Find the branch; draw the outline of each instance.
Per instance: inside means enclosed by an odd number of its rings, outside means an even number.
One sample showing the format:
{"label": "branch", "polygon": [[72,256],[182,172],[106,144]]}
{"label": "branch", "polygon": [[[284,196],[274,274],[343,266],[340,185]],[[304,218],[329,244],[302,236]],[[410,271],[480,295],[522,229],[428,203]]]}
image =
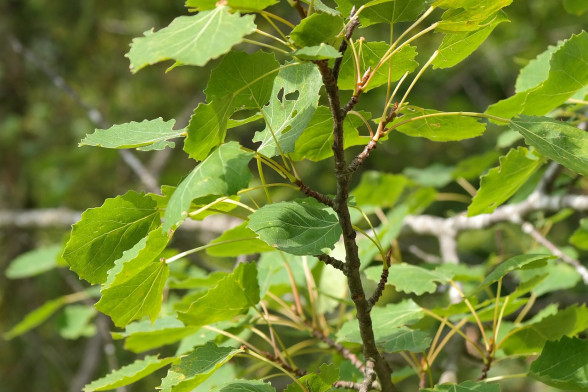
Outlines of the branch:
{"label": "branch", "polygon": [[345,263],[331,256],[325,254],[321,254],[319,255],[315,255],[315,257],[322,261],[326,264],[330,265],[335,268],[341,271],[346,275],[346,267]]}
{"label": "branch", "polygon": [[368,304],[370,308],[370,312],[381,296],[385,288],[388,279],[390,263],[390,260],[392,252],[392,248],[390,248],[387,253],[385,262],[386,264],[381,274],[381,278],[378,284],[376,289],[368,301]]}
{"label": "branch", "polygon": [[[338,388],[351,389],[359,391],[363,384],[350,381],[337,381],[331,386],[334,388]],[[381,391],[381,387],[380,386],[377,382],[373,382],[370,387],[370,390],[374,390]]]}
{"label": "branch", "polygon": [[359,370],[363,372],[365,371],[365,366],[361,360],[353,353],[348,349],[340,344],[334,341],[322,333],[320,330],[313,328],[312,331],[313,336],[319,339],[325,343],[330,347],[334,349],[344,358],[348,360]]}
{"label": "branch", "polygon": [[335,59],[333,67],[333,74],[336,81],[339,75],[340,68],[342,63],[343,56],[347,49],[348,45],[348,41],[352,36],[354,31],[359,25],[359,19],[355,15],[355,6],[353,6],[350,15],[350,19],[349,23],[347,27],[345,36],[339,47],[339,53],[341,53],[341,57]]}
{"label": "branch", "polygon": [[374,370],[375,363],[372,360],[368,360],[366,364],[365,372],[365,376],[363,382],[362,382],[360,387],[359,392],[367,392],[370,390],[373,383],[376,377],[376,374]]}
{"label": "branch", "polygon": [[332,207],[334,206],[334,202],[333,199],[323,194],[313,190],[301,181],[302,180],[297,179],[295,183],[300,189],[303,193],[310,197],[314,198],[321,203],[326,205]]}

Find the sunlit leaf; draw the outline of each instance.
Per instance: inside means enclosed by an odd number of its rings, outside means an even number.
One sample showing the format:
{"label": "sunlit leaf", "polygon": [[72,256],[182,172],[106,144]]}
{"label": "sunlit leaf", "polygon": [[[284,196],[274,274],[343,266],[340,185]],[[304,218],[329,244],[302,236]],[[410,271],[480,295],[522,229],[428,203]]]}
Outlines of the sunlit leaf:
{"label": "sunlit leaf", "polygon": [[333,46],[322,43],[317,46],[311,46],[305,47],[294,52],[293,55],[298,58],[302,60],[314,60],[333,59],[341,57],[341,53],[336,49]]}
{"label": "sunlit leaf", "polygon": [[443,15],[441,21],[437,27],[437,30],[454,32],[473,31],[477,30],[486,26],[488,18],[495,14],[503,8],[511,4],[513,0],[468,0],[464,1],[440,0],[433,4],[442,8],[449,8]]}
{"label": "sunlit leaf", "polygon": [[558,341],[547,341],[540,355],[531,365],[529,375],[534,378],[548,385],[559,389],[572,390],[584,390],[588,389],[588,341],[576,338],[563,337]]}
{"label": "sunlit leaf", "polygon": [[247,227],[247,223],[245,221],[244,223],[231,229],[227,230],[220,236],[210,242],[211,245],[216,243],[220,244],[206,249],[206,252],[212,256],[221,257],[233,257],[250,254],[274,251],[275,249],[259,239],[255,233]]}
{"label": "sunlit leaf", "polygon": [[338,9],[344,16],[349,16],[352,7],[355,6],[356,11],[361,6],[367,6],[361,13],[359,18],[362,26],[366,27],[374,24],[381,23],[389,24],[398,22],[415,20],[423,13],[430,4],[432,0],[337,0]]}
{"label": "sunlit leaf", "polygon": [[303,19],[290,33],[290,37],[295,44],[301,47],[308,47],[315,46],[332,41],[343,28],[343,19],[342,17],[325,13],[313,13],[313,14]]}
{"label": "sunlit leaf", "polygon": [[174,60],[177,65],[186,65],[203,66],[210,60],[228,52],[232,46],[241,42],[244,36],[253,32],[257,26],[253,23],[254,15],[241,16],[237,13],[230,13],[228,7],[220,6],[210,10],[201,12],[195,15],[178,17],[172,21],[170,25],[156,32],[150,31],[145,32],[143,37],[133,39],[130,50],[126,55],[130,60],[132,72],[136,72],[148,65],[167,60]]}
{"label": "sunlit leaf", "polygon": [[[430,109],[425,109],[412,106],[408,106],[402,110],[403,115],[397,118],[391,125],[404,123],[394,129],[400,132],[413,137],[424,137],[433,141],[443,142],[448,141],[456,141],[480,136],[486,130],[486,124],[479,122],[476,118],[454,115],[443,115],[443,112]],[[422,118],[417,118],[423,116],[432,114],[440,114],[442,115]]]}
{"label": "sunlit leaf", "polygon": [[[226,2],[231,8],[240,10],[245,11],[259,11],[264,9],[278,2],[278,0],[227,0]],[[213,9],[217,6],[218,0],[186,0],[186,7],[195,8],[201,11],[206,10]]]}

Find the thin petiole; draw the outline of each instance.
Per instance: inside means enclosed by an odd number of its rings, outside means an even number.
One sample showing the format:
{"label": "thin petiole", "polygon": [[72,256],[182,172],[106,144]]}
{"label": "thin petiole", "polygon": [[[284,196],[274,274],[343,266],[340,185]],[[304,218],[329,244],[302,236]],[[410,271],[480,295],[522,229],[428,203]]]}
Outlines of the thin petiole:
{"label": "thin petiole", "polygon": [[249,39],[245,39],[245,37],[242,41],[246,43],[248,43],[259,46],[268,48],[284,54],[290,54],[290,52],[284,50],[279,48],[272,45],[257,41]]}
{"label": "thin petiole", "polygon": [[177,260],[194,253],[216,246],[226,245],[227,244],[236,242],[250,240],[254,240],[258,237],[247,237],[249,238],[244,238],[222,241],[214,243],[211,243],[195,248],[182,252],[165,260],[166,263],[169,264]]}
{"label": "thin petiole", "polygon": [[401,100],[398,105],[399,108],[402,108],[403,105],[411,91],[417,82],[425,71],[432,63],[439,53],[437,49],[432,55],[429,60],[425,63],[421,69],[417,74],[415,77]]}

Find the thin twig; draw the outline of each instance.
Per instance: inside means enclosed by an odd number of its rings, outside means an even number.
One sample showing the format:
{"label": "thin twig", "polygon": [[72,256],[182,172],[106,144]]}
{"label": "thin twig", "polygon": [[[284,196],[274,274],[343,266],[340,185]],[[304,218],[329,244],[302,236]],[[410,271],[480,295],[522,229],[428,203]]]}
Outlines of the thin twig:
{"label": "thin twig", "polygon": [[359,392],[367,392],[370,390],[374,380],[375,380],[376,376],[374,369],[375,364],[373,360],[371,360],[371,359],[367,361],[365,369],[365,376],[363,382],[362,382],[360,387]]}
{"label": "thin twig", "polygon": [[330,265],[335,268],[341,271],[345,274],[346,272],[346,268],[345,263],[331,256],[325,254],[321,254],[319,255],[315,255],[315,257],[322,261],[326,264]]}
{"label": "thin twig", "polygon": [[[359,391],[362,386],[362,383],[359,383],[351,381],[337,381],[331,386],[334,388],[352,389],[355,390]],[[374,381],[370,387],[370,390],[374,390],[381,391],[381,387],[380,387],[379,383],[375,382]]]}
{"label": "thin twig", "polygon": [[332,198],[316,191],[315,191],[302,182],[301,180],[297,179],[295,182],[296,184],[303,193],[310,197],[312,197],[323,204],[327,205],[328,206],[333,207],[334,203]]}
{"label": "thin twig", "polygon": [[312,329],[313,336],[319,339],[325,343],[330,347],[334,349],[344,358],[348,360],[359,370],[363,372],[365,371],[365,366],[361,360],[353,353],[348,349],[340,344],[334,341],[317,329]]}
{"label": "thin twig", "polygon": [[350,14],[350,20],[346,30],[346,34],[339,47],[339,52],[342,56],[336,59],[335,59],[333,67],[333,75],[336,81],[338,78],[340,69],[342,62],[343,57],[348,47],[348,41],[352,36],[354,31],[359,25],[359,18],[355,16],[355,7],[353,7]]}

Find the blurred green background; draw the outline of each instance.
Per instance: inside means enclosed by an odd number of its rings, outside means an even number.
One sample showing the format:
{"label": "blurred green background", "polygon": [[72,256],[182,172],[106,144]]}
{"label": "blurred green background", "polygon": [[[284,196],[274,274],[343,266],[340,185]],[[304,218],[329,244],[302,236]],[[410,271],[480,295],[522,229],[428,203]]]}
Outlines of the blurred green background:
{"label": "blurred green background", "polygon": [[[77,1],[5,0],[0,3],[0,184],[0,213],[63,207],[76,211],[101,205],[104,199],[121,194],[130,189],[147,190],[116,151],[76,146],[80,139],[95,128],[85,109],[69,95],[55,85],[42,68],[61,76],[87,105],[101,112],[110,124],[161,117],[176,119],[183,127],[197,103],[205,99],[202,90],[215,61],[203,68],[179,67],[165,75],[166,64],[147,68],[132,76],[124,56],[132,39],[152,27],[158,29],[165,26],[176,16],[187,13],[182,1],[92,0]],[[511,22],[499,26],[484,45],[462,64],[447,70],[428,70],[409,100],[418,106],[443,110],[483,111],[487,105],[512,94],[518,70],[547,47],[588,26],[587,17],[567,14],[560,0],[517,0],[506,10]],[[64,320],[58,315],[31,332],[10,341],[0,341],[0,391],[79,391],[84,356],[89,352],[98,354],[92,377],[103,375],[108,367],[101,350],[90,350],[95,341],[86,338],[66,339],[58,334]],[[44,228],[0,225],[0,332],[6,332],[27,313],[50,299],[73,292],[81,282],[66,269],[54,270],[34,278],[10,280],[3,273],[11,260],[23,253],[40,246],[60,243],[69,229],[66,225]],[[491,128],[483,137],[458,143],[436,143],[395,134],[372,155],[365,168],[400,173],[408,167],[425,168],[433,163],[454,165],[465,157],[482,153],[494,147],[501,130]],[[181,150],[181,142],[173,152],[133,152],[162,184],[175,185],[194,165]],[[329,174],[332,162],[327,160],[318,164],[302,163],[299,168],[308,184],[326,192],[332,192],[333,180]],[[439,44],[442,36],[433,34],[417,42],[421,65]],[[358,108],[380,114],[382,97],[376,92],[363,96]],[[357,31],[369,39],[383,39],[388,33],[380,25]],[[283,0],[272,11],[295,21],[298,15]],[[156,376],[126,389],[140,391],[158,385]],[[119,362],[127,363],[135,356],[114,345]],[[32,61],[16,51],[14,46],[18,41],[37,58]],[[241,129],[229,137],[246,140],[254,130]],[[460,211],[466,205],[455,203],[454,210]]]}

